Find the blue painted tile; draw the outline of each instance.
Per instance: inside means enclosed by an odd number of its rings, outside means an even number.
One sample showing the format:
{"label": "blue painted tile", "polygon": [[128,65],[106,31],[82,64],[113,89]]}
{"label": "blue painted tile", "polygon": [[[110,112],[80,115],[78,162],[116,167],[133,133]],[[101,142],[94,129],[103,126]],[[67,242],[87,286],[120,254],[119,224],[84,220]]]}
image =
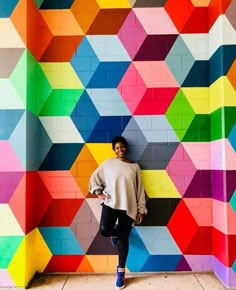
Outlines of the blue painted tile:
{"label": "blue painted tile", "polygon": [[84,254],[78,242],[69,227],[39,227],[39,230],[51,252],[54,255],[75,255]]}
{"label": "blue painted tile", "polygon": [[216,50],[216,51],[211,57],[209,61],[210,71],[210,84],[211,84],[216,81],[219,77],[226,75],[236,57],[236,45],[224,45],[220,47]]}
{"label": "blue painted tile", "polygon": [[82,148],[84,144],[80,144],[76,143],[77,144],[62,143],[64,144],[53,144],[42,163],[39,169],[40,170],[69,170],[71,167]]}
{"label": "blue painted tile", "polygon": [[182,87],[209,87],[209,61],[195,61],[195,62],[192,67],[182,85]]}
{"label": "blue painted tile", "polygon": [[87,86],[90,80],[97,68],[100,62],[94,51],[91,46],[86,37],[84,37],[79,46],[75,52],[70,62],[74,70],[78,76],[85,88]]}
{"label": "blue painted tile", "polygon": [[14,130],[22,116],[25,111],[26,110],[11,109],[13,110],[0,110],[0,140],[8,140],[8,139]]}
{"label": "blue painted tile", "polygon": [[146,262],[142,268],[141,271],[146,272],[154,272],[165,271],[163,272],[171,271],[175,271],[176,268],[179,262],[182,257],[182,255],[151,255]]}
{"label": "blue painted tile", "polygon": [[117,88],[128,67],[130,64],[130,62],[103,62],[98,65],[98,67],[92,77],[87,86],[89,88]]}
{"label": "blue painted tile", "polygon": [[0,1],[0,18],[6,18],[10,17],[12,13],[15,8],[15,7],[18,2],[18,0],[4,0]]}
{"label": "blue painted tile", "polygon": [[[69,9],[73,3],[75,1],[73,0],[65,0],[61,1],[55,0],[42,0],[44,1],[40,0],[41,4],[40,7],[39,5],[37,6],[41,9]],[[38,0],[35,2],[39,2]]]}

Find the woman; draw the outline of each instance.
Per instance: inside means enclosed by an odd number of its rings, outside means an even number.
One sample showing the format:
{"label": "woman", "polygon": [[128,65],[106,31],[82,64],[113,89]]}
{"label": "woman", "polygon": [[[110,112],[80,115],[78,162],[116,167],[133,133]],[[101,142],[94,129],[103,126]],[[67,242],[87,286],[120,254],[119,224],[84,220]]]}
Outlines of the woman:
{"label": "woman", "polygon": [[112,148],[116,156],[105,161],[95,170],[90,179],[89,186],[90,193],[95,194],[103,203],[100,225],[100,231],[103,236],[110,237],[113,245],[118,247],[118,259],[116,289],[123,289],[125,286],[125,269],[129,246],[129,236],[133,223],[140,224],[143,219],[143,215],[147,213],[144,189],[141,177],[139,164],[131,161],[126,157],[128,149],[128,142],[123,136],[117,136],[112,139]]}

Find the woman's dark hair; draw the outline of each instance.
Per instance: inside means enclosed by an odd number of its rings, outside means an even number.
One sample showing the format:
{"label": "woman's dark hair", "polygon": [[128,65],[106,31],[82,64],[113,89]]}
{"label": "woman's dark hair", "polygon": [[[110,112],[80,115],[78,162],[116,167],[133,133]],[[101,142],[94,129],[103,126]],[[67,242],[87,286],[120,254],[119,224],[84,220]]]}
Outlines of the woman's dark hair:
{"label": "woman's dark hair", "polygon": [[124,144],[125,147],[128,148],[128,143],[126,139],[122,136],[115,136],[114,138],[113,136],[112,143],[112,148],[114,151],[115,145],[115,144],[119,142]]}

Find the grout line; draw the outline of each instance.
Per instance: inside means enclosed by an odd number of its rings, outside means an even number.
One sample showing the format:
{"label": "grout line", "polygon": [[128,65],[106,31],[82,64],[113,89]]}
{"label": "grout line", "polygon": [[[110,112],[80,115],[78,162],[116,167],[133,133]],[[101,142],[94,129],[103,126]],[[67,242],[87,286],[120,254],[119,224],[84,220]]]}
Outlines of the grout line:
{"label": "grout line", "polygon": [[200,281],[197,277],[195,273],[193,273],[193,274],[195,278],[199,284],[201,286],[202,290],[205,290]]}
{"label": "grout line", "polygon": [[62,290],[63,290],[68,280],[70,275],[68,275],[62,287]]}

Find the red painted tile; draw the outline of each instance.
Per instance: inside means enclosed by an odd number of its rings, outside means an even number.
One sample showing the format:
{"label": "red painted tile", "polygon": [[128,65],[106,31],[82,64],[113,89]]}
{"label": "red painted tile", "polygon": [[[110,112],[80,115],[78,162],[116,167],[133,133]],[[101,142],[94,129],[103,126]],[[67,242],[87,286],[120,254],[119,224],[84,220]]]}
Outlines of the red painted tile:
{"label": "red painted tile", "polygon": [[190,255],[211,255],[212,253],[212,227],[199,227],[197,232],[186,251],[185,254]]}
{"label": "red painted tile", "polygon": [[76,272],[83,258],[83,255],[54,255],[49,262],[44,271],[47,272]]}
{"label": "red painted tile", "polygon": [[185,253],[192,241],[198,230],[198,226],[191,213],[183,200],[181,200],[171,217],[170,221],[168,222],[167,226],[175,241],[179,247],[183,254],[185,254]]}

